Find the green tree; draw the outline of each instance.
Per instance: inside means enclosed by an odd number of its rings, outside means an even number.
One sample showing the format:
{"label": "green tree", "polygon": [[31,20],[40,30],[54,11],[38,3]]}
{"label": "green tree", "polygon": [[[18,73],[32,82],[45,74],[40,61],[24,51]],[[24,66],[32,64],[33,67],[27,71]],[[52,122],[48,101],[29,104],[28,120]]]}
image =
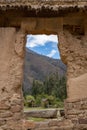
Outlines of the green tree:
{"label": "green tree", "polygon": [[[59,78],[58,73],[53,73],[55,74],[50,74],[50,76],[45,78],[44,82],[39,81],[37,80],[33,80],[32,90],[32,94],[36,99],[37,104],[40,105],[41,103],[41,101],[44,96],[44,95],[51,96],[55,97],[56,99],[55,103],[57,100],[57,99],[63,102],[63,101],[66,97],[67,96],[66,89],[66,78],[64,77]],[[45,98],[47,98],[46,96]]]}
{"label": "green tree", "polygon": [[44,89],[43,82],[37,80],[33,80],[32,91],[32,95],[36,98],[37,95],[42,94],[44,93]]}
{"label": "green tree", "polygon": [[66,86],[66,79],[67,78],[63,77],[59,80],[59,83],[58,81],[56,85],[56,89],[55,93],[56,97],[60,99],[62,101],[67,97]]}

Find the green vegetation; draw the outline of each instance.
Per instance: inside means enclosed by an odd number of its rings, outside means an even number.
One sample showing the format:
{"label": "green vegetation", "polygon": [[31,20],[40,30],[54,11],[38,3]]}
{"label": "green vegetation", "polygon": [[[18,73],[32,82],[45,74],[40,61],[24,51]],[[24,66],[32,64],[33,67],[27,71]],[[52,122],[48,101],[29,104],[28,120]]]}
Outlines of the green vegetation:
{"label": "green vegetation", "polygon": [[39,118],[29,117],[28,120],[33,121],[39,122],[42,121],[47,120],[43,118]]}
{"label": "green vegetation", "polygon": [[33,80],[32,89],[31,91],[32,95],[26,95],[25,98],[25,106],[30,107],[42,107],[46,108],[51,107],[63,107],[63,102],[67,95],[66,94],[66,79],[67,78],[63,77],[60,79],[59,80],[58,73],[55,74],[51,74],[48,78],[47,76],[46,79],[42,82],[37,80]]}
{"label": "green vegetation", "polygon": [[31,95],[27,95],[26,97],[25,95],[24,104],[25,106],[29,107],[33,107],[35,104],[35,98]]}

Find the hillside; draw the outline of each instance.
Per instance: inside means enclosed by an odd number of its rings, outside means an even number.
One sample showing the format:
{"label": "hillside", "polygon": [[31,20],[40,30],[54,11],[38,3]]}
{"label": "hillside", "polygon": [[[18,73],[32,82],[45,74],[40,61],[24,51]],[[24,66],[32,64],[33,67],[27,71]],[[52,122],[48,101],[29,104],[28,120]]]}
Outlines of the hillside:
{"label": "hillside", "polygon": [[44,56],[38,54],[32,51],[27,48],[26,49],[25,63],[24,70],[24,75],[23,88],[24,92],[28,92],[29,93],[31,88],[33,79],[39,80],[43,81],[45,78],[45,77],[50,75],[50,74],[58,72],[59,76],[60,77],[64,75],[65,75],[66,71],[66,67],[62,62],[62,61],[58,59],[54,59]]}

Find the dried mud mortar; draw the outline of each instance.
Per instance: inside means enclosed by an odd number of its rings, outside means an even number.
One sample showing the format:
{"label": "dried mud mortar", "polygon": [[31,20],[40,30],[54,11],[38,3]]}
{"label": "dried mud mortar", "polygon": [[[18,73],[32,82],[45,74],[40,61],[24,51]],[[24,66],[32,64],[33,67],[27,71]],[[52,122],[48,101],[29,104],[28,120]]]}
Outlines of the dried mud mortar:
{"label": "dried mud mortar", "polygon": [[[23,1],[17,0],[1,0],[0,3],[0,130],[25,130],[28,122],[23,120],[23,105],[22,90],[21,85],[22,81],[24,56],[24,48],[26,41],[26,35],[30,33],[35,34],[57,34],[59,38],[59,47],[61,55],[62,60],[67,66],[67,94],[68,96],[65,102],[65,118],[62,122],[54,121],[48,124],[45,130],[74,130],[81,130],[79,129],[86,130],[87,128],[87,4],[86,0],[82,2],[78,0],[77,1],[67,0],[56,1],[52,0],[45,1],[43,0],[39,1],[21,0]],[[44,130],[43,125],[40,127],[34,128],[32,129]]]}

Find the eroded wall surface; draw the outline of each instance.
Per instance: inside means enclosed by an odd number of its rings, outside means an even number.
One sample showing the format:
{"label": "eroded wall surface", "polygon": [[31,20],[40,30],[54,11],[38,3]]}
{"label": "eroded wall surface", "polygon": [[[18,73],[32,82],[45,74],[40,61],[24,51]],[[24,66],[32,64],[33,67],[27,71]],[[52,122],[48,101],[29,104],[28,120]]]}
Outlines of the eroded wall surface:
{"label": "eroded wall surface", "polygon": [[[1,8],[3,9],[1,12],[0,27],[0,130],[22,130],[22,125],[23,125],[22,121],[23,117],[23,104],[22,106],[23,101],[21,88],[23,71],[24,50],[25,40],[25,34],[30,34],[28,33],[37,34],[44,34],[42,33],[49,34],[57,34],[59,39],[59,47],[61,55],[61,57],[63,61],[67,66],[67,99],[65,103],[65,108],[66,118],[70,119],[75,125],[78,124],[87,124],[87,24],[86,20],[87,14],[83,12],[83,8],[79,14],[77,8],[75,8],[75,13],[71,13],[67,13],[67,8],[66,11],[65,16],[61,15],[64,11],[64,10],[59,13],[57,17],[53,18],[53,17],[48,18],[46,17],[37,17],[31,18],[27,16],[29,16],[29,9],[28,11],[18,8],[18,5],[17,7],[17,11],[16,13],[15,8],[12,9],[14,10],[9,10],[9,9],[5,12],[6,8]],[[9,1],[6,2],[8,3],[12,2],[14,5],[16,1],[15,2]],[[4,4],[7,6],[5,7],[9,7],[9,4],[6,4],[2,2]],[[36,11],[38,15],[38,11],[37,8],[35,11]],[[72,8],[71,7],[72,12],[73,12]],[[31,12],[30,14],[32,14],[32,10]],[[49,9],[45,10],[46,11]],[[23,130],[25,129],[24,127]]]}
{"label": "eroded wall surface", "polygon": [[60,42],[61,42],[60,47],[61,56],[64,63],[65,62],[67,65],[67,73],[68,83],[67,81],[68,89],[68,98],[74,99],[85,98],[87,95],[87,86],[86,88],[87,80],[86,82],[87,76],[87,45],[86,36],[74,35],[73,35],[66,31],[64,31],[61,37]]}
{"label": "eroded wall surface", "polygon": [[24,36],[22,33],[18,32],[17,32],[15,28],[0,28],[0,130],[22,130],[22,120],[23,106],[22,92],[21,88],[22,80],[23,60],[24,46]]}
{"label": "eroded wall surface", "polygon": [[[75,29],[75,32],[73,33],[74,30],[70,31],[70,28],[66,29],[63,29],[63,31],[64,32],[60,33],[59,40],[60,44],[59,45],[61,56],[63,61],[67,66],[67,100],[65,102],[65,106],[66,118],[73,120],[74,123],[81,124],[87,124],[87,41],[86,28],[85,28],[84,29],[85,32],[79,34],[80,30],[81,31],[78,27],[78,33],[77,34]],[[84,28],[85,26],[84,24]]]}

